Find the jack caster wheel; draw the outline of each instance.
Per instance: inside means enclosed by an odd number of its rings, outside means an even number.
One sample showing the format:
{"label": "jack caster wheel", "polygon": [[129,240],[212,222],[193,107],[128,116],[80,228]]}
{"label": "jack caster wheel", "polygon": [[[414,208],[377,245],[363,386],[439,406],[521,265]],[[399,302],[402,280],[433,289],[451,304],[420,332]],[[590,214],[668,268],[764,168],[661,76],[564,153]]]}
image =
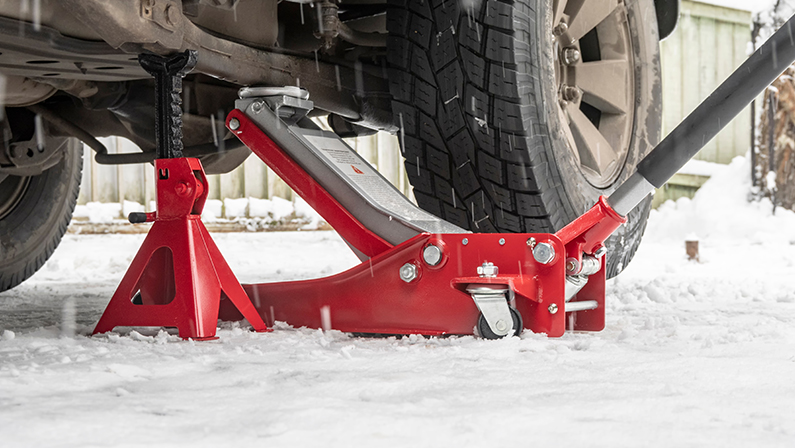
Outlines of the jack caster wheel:
{"label": "jack caster wheel", "polygon": [[[506,336],[499,336],[492,331],[482,314],[480,314],[477,326],[478,331],[481,337],[485,339],[499,339]],[[513,335],[518,336],[520,335],[523,329],[523,322],[520,313],[514,308],[510,306],[510,311],[512,318]]]}

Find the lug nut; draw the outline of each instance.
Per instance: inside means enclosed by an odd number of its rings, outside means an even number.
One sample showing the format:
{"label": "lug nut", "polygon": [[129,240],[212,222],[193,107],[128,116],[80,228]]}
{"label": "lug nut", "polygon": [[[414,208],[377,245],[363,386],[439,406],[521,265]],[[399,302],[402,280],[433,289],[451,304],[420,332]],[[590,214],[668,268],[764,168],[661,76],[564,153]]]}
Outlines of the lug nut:
{"label": "lug nut", "polygon": [[578,49],[574,48],[566,48],[563,52],[563,61],[565,64],[570,66],[575,64],[580,61],[580,53]]}
{"label": "lug nut", "polygon": [[554,259],[555,255],[555,251],[552,245],[548,243],[538,243],[533,249],[533,253],[534,259],[538,262],[542,264],[548,264]]}
{"label": "lug nut", "polygon": [[559,37],[566,33],[568,30],[568,25],[564,22],[562,22],[556,26],[553,30],[553,34],[557,37]]}
{"label": "lug nut", "polygon": [[416,279],[418,275],[417,268],[413,263],[405,263],[400,269],[399,274],[401,279],[406,282],[409,283]]}
{"label": "lug nut", "polygon": [[442,251],[437,245],[430,244],[423,249],[423,259],[425,263],[431,266],[436,266],[441,262],[442,258]]}
{"label": "lug nut", "polygon": [[567,101],[577,101],[580,96],[580,91],[577,87],[573,86],[564,85],[561,90],[561,94],[563,99]]}

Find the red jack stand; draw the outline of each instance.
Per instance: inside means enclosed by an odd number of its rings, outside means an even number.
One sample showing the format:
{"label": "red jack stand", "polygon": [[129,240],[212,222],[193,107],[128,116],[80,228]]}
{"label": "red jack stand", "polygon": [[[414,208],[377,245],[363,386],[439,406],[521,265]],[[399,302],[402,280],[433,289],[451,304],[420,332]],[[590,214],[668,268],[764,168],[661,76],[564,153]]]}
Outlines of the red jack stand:
{"label": "red jack stand", "polygon": [[94,334],[110,331],[117,326],[152,326],[177,327],[181,338],[214,339],[222,294],[230,300],[256,331],[269,331],[211,238],[201,220],[201,214],[207,195],[207,182],[200,160],[191,158],[156,159],[157,212],[146,214],[146,221],[154,221],[154,224],[94,330]]}
{"label": "red jack stand", "polygon": [[201,214],[208,194],[207,181],[199,159],[184,157],[182,151],[182,113],[181,104],[182,78],[197,64],[196,51],[187,51],[169,57],[147,54],[139,55],[140,65],[155,78],[156,117],[155,130],[157,157],[155,161],[157,202],[156,213],[135,213],[130,215],[130,222],[155,222],[94,330],[94,334],[110,331],[117,326],[152,326],[177,327],[181,338],[214,339],[221,301],[225,298],[249,321],[255,331],[269,331],[212,240],[201,220]]}

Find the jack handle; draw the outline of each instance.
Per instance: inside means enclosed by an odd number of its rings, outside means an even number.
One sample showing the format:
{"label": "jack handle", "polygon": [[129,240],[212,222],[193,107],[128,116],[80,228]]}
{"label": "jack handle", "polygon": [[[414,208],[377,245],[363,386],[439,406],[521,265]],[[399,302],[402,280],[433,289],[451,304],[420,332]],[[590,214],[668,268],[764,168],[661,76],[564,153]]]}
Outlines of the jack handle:
{"label": "jack handle", "polygon": [[795,14],[759,48],[638,164],[637,171],[615,191],[606,200],[618,214],[625,216],[656,188],[661,187],[761,93],[795,60],[795,41],[793,37],[795,25]]}

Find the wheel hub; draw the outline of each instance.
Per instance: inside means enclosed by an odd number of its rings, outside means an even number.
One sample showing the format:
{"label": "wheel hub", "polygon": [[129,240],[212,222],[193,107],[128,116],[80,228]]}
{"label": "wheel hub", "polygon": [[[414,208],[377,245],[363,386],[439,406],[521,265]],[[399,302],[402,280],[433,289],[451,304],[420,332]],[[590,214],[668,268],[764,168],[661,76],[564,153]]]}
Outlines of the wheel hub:
{"label": "wheel hub", "polygon": [[616,181],[625,163],[631,141],[635,104],[632,49],[626,11],[622,0],[554,0],[553,5],[553,26],[556,82],[558,87],[558,111],[564,135],[583,175],[596,188],[607,188]]}

